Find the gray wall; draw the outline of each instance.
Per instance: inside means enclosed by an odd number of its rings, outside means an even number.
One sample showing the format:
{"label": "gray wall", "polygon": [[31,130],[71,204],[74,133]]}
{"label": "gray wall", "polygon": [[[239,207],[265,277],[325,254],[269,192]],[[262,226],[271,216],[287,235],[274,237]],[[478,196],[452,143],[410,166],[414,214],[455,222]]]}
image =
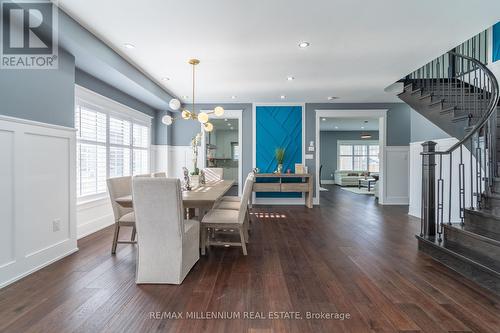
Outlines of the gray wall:
{"label": "gray wall", "polygon": [[69,127],[74,127],[74,97],[75,63],[74,57],[60,48],[59,53],[59,68],[56,70],[31,70],[27,69],[23,70],[0,70],[0,114],[30,120]]}
{"label": "gray wall", "polygon": [[[306,125],[305,123],[306,133],[305,140],[307,146],[309,141],[315,141],[316,128],[315,127],[315,110],[352,110],[375,109],[387,109],[387,122],[386,145],[391,146],[404,146],[409,144],[410,140],[410,107],[403,103],[308,103],[306,106]],[[311,172],[315,172],[316,164],[314,155],[314,159],[306,160],[306,164]]]}
{"label": "gray wall", "polygon": [[372,139],[367,140],[378,140],[379,136],[379,131],[368,131],[364,132],[358,131],[321,131],[320,134],[320,165],[323,165],[322,172],[322,179],[332,179],[331,175],[337,170],[337,141],[342,140],[363,140],[360,137],[362,133],[368,133],[372,135]]}
{"label": "gray wall", "polygon": [[[200,132],[200,123],[196,121],[177,120],[170,127],[161,123],[161,117],[167,113],[164,111],[159,111],[155,119],[156,135],[155,144],[163,145],[184,146],[189,145],[193,136]],[[226,110],[243,110],[242,123],[242,131],[243,143],[241,147],[242,154],[241,159],[243,176],[252,170],[253,160],[253,153],[252,149],[253,145],[252,114],[253,111],[252,104],[244,103],[233,103],[229,104],[195,104],[195,112],[202,110],[210,110],[219,105]],[[174,112],[172,116],[180,117],[180,112]],[[191,109],[190,104],[186,108]]]}
{"label": "gray wall", "polygon": [[129,107],[153,117],[152,121],[151,136],[151,140],[152,144],[156,144],[156,137],[155,130],[157,121],[156,119],[158,113],[155,109],[131,96],[102,81],[79,69],[76,69],[75,74],[75,83],[81,86]]}
{"label": "gray wall", "polygon": [[447,133],[442,130],[416,111],[412,109],[411,112],[411,142],[415,142],[447,138],[451,137]]}

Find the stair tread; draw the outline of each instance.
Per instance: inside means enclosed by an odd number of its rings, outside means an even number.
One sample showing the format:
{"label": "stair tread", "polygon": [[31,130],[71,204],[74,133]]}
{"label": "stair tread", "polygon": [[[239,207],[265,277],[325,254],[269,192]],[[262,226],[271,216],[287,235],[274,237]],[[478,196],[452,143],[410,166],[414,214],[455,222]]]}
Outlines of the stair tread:
{"label": "stair tread", "polygon": [[462,226],[462,225],[458,223],[456,224],[451,224],[453,225],[445,224],[445,228],[452,228],[459,231],[460,232],[466,234],[467,236],[475,238],[481,241],[486,242],[499,247],[500,249],[500,239],[496,233],[491,232],[487,230],[481,230],[483,231],[479,232],[476,230],[469,230],[468,227]]}
{"label": "stair tread", "polygon": [[468,213],[482,216],[491,218],[496,219],[500,222],[500,207],[495,207],[497,208],[481,208],[480,210],[472,209],[467,208],[465,209]]}
{"label": "stair tread", "polygon": [[457,248],[453,243],[447,243],[444,239],[440,242],[426,239],[419,236],[415,236],[420,240],[424,241],[444,250],[450,254],[462,260],[494,275],[500,278],[500,265],[493,260],[489,258],[479,255],[473,251],[461,247]]}
{"label": "stair tread", "polygon": [[495,272],[500,274],[500,262],[480,254],[474,251],[456,244],[457,243],[452,243],[443,241],[443,246],[448,249],[481,265]]}

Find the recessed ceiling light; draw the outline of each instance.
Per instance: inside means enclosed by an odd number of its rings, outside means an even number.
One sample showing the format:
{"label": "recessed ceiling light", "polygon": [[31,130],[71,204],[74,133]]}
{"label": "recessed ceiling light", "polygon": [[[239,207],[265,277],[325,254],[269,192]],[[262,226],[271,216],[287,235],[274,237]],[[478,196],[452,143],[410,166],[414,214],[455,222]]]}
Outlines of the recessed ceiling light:
{"label": "recessed ceiling light", "polygon": [[171,79],[167,77],[162,77],[161,80],[164,81],[168,81]]}
{"label": "recessed ceiling light", "polygon": [[329,95],[328,100],[334,100],[339,98],[340,97],[330,96]]}
{"label": "recessed ceiling light", "polygon": [[362,129],[364,129],[363,125],[361,128]]}
{"label": "recessed ceiling light", "polygon": [[288,81],[292,81],[296,78],[292,76],[288,76],[287,79]]}
{"label": "recessed ceiling light", "polygon": [[326,118],[322,118],[322,121],[326,121]]}
{"label": "recessed ceiling light", "polygon": [[230,122],[228,122],[227,125],[230,126],[231,126]]}
{"label": "recessed ceiling light", "polygon": [[335,129],[338,129],[338,126],[335,126]]}
{"label": "recessed ceiling light", "polygon": [[236,99],[238,97],[234,95],[230,97],[233,99]]}
{"label": "recessed ceiling light", "polygon": [[231,127],[229,128],[232,130],[235,128]]}
{"label": "recessed ceiling light", "polygon": [[310,43],[306,41],[303,41],[301,42],[297,45],[301,48],[306,48],[310,46]]}
{"label": "recessed ceiling light", "polygon": [[130,49],[134,49],[135,47],[135,45],[129,43],[125,43],[123,44],[125,48]]}
{"label": "recessed ceiling light", "polygon": [[223,120],[227,122],[229,120],[226,118]]}
{"label": "recessed ceiling light", "polygon": [[287,97],[285,95],[281,95],[280,97],[281,99],[285,99]]}

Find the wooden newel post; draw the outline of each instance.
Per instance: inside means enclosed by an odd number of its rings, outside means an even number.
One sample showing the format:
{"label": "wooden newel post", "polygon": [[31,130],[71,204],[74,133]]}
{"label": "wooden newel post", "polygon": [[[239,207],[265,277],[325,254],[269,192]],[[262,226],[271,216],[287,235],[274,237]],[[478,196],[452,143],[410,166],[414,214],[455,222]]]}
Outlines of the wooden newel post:
{"label": "wooden newel post", "polygon": [[422,163],[422,217],[421,215],[422,223],[422,236],[426,237],[434,237],[436,234],[436,218],[435,183],[436,183],[435,176],[435,154],[428,155],[429,152],[435,152],[436,143],[432,141],[427,141],[422,144],[423,148]]}

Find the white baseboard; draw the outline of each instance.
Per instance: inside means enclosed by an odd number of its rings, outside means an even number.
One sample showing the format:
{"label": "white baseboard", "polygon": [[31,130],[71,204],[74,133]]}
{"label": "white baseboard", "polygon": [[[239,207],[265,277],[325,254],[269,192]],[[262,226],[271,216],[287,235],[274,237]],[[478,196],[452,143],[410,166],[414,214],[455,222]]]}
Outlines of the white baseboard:
{"label": "white baseboard", "polygon": [[103,229],[115,223],[113,214],[109,214],[92,220],[84,224],[77,226],[77,239],[80,239],[91,234]]}
{"label": "white baseboard", "polygon": [[7,281],[1,281],[0,285],[0,289],[1,289],[27,276],[53,263],[57,261],[78,251],[78,247],[76,247],[72,249],[40,265],[22,273]]}
{"label": "white baseboard", "polygon": [[335,181],[331,179],[326,179],[328,180],[321,180],[321,184],[335,184]]}
{"label": "white baseboard", "polygon": [[400,197],[390,196],[392,197],[387,197],[382,205],[409,205],[409,197]]}

